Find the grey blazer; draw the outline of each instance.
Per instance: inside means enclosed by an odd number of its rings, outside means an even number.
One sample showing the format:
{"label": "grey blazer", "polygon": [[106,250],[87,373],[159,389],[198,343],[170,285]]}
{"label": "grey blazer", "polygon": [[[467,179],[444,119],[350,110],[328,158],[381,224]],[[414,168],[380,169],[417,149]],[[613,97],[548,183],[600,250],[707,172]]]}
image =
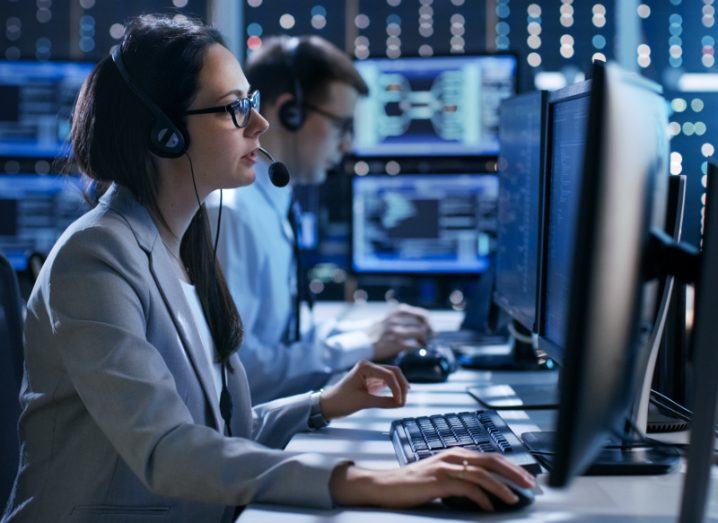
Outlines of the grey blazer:
{"label": "grey blazer", "polygon": [[312,454],[293,454],[280,450],[296,432],[307,429],[310,406],[309,393],[279,400],[252,408],[247,377],[237,354],[232,356],[228,383],[234,402],[231,439],[218,432],[221,419],[209,369],[201,367],[200,339],[193,326],[190,309],[150,215],[125,188],[114,185],[97,206],[69,227],[53,248],[29,299],[25,333],[25,373],[20,397],[22,408],[20,423],[21,447],[19,472],[2,521],[217,521],[230,519],[233,507],[254,501],[330,508],[329,475],[342,458]]}

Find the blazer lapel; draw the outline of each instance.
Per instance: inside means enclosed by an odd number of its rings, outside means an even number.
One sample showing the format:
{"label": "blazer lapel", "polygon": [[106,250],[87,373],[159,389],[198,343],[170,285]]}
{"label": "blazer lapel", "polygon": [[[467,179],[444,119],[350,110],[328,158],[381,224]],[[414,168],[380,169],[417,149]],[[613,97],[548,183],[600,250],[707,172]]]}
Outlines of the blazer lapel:
{"label": "blazer lapel", "polygon": [[251,438],[253,421],[251,397],[248,378],[244,367],[237,352],[234,352],[229,359],[229,364],[234,371],[227,373],[228,385],[230,387],[234,409],[232,415],[232,433],[234,436]]}
{"label": "blazer lapel", "polygon": [[212,418],[217,429],[222,426],[218,403],[211,375],[211,370],[202,364],[203,359],[200,351],[205,350],[196,331],[195,323],[168,254],[159,240],[159,233],[147,209],[139,203],[128,189],[114,183],[101,199],[101,204],[108,206],[129,224],[139,245],[148,255],[151,272],[181,340],[184,349],[194,369],[212,413]]}
{"label": "blazer lapel", "polygon": [[193,317],[174,271],[171,260],[159,241],[149,254],[150,260],[150,269],[177,330],[185,350],[188,355],[200,382],[211,410],[215,426],[218,430],[222,425],[217,398],[210,369],[202,364],[203,360],[200,351],[205,350],[196,329]]}

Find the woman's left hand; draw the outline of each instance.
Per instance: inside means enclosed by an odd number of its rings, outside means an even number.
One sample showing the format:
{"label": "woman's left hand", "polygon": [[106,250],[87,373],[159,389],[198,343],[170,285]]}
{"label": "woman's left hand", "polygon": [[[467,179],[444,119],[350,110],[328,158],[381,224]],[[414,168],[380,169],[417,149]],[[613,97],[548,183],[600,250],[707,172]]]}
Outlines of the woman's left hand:
{"label": "woman's left hand", "polygon": [[[339,383],[323,392],[320,401],[321,409],[324,416],[327,420],[348,415],[366,408],[395,408],[403,406],[406,401],[406,396],[410,385],[398,367],[387,365],[379,365],[366,361],[359,361]],[[390,390],[393,396],[383,396],[378,393],[387,386]]]}

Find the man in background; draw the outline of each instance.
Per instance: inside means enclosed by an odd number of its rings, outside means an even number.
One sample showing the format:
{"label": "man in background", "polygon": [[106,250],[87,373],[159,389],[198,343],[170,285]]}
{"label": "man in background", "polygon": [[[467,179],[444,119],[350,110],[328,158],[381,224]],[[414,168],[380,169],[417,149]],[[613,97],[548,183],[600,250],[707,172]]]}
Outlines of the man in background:
{"label": "man in background", "polygon": [[[339,332],[335,322],[313,325],[305,332],[299,332],[301,304],[297,298],[303,294],[302,270],[298,266],[301,211],[293,197],[293,187],[300,185],[318,185],[324,182],[327,171],[338,164],[351,147],[354,110],[359,97],[368,95],[368,88],[348,56],[326,40],[315,35],[297,38],[275,37],[265,39],[261,48],[253,52],[244,70],[252,87],[260,91],[262,100],[261,114],[270,122],[270,129],[262,138],[262,145],[287,166],[292,178],[290,187],[278,188],[272,185],[267,174],[269,163],[257,158],[255,183],[249,187],[224,191],[218,258],[244,324],[244,341],[239,354],[248,374],[254,404],[322,387],[334,371],[347,368],[362,359],[386,360],[407,349],[417,348],[426,343],[431,331],[424,310],[403,305],[366,330]],[[212,225],[216,224],[220,197],[214,193],[207,203]]]}

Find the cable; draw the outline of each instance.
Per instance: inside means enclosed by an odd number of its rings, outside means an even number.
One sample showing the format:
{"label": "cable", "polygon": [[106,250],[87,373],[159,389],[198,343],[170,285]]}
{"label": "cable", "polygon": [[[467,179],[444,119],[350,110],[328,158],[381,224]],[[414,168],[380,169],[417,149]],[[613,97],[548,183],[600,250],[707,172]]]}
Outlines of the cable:
{"label": "cable", "polygon": [[[652,389],[651,392],[651,402],[660,409],[663,409],[672,415],[685,422],[690,424],[692,422],[693,412],[682,405],[661,393]],[[718,425],[714,425],[714,430],[715,436],[718,437]]]}
{"label": "cable", "polygon": [[532,344],[533,341],[531,336],[527,336],[523,334],[518,332],[518,331],[513,324],[513,322],[508,322],[508,328],[510,335],[520,342],[527,344]]}
{"label": "cable", "polygon": [[213,251],[213,256],[216,264],[217,250],[220,232],[222,214],[223,204],[223,191],[224,190],[220,189],[220,201],[217,221],[215,238],[214,242]]}
{"label": "cable", "polygon": [[[221,372],[222,388],[220,396],[220,413],[225,423],[226,430],[229,437],[232,437],[231,422],[231,416],[233,408],[231,396],[227,385],[226,374],[228,366],[226,361],[221,361]],[[220,191],[220,207],[217,227],[217,231],[213,248],[214,253],[213,255],[212,266],[216,282],[217,267],[216,252],[219,235],[219,230],[221,217],[222,203],[222,194]],[[202,205],[198,193],[196,181],[191,157],[187,152],[185,155],[189,161],[190,171],[199,212]]]}
{"label": "cable", "polygon": [[669,405],[667,405],[659,401],[653,401],[652,399],[651,403],[653,403],[658,409],[668,413],[669,415],[674,416],[678,419],[686,423],[691,423],[691,417],[684,414],[674,409]]}
{"label": "cable", "polygon": [[196,181],[193,167],[193,163],[191,157],[188,152],[184,154],[187,158],[189,163],[192,181],[197,204],[198,206],[198,211],[200,207],[201,209],[201,204],[198,193]]}
{"label": "cable", "polygon": [[660,403],[673,410],[682,414],[686,418],[685,421],[689,421],[693,414],[690,410],[673,400],[667,396],[653,389],[651,391],[651,399],[654,403],[658,405]]}

